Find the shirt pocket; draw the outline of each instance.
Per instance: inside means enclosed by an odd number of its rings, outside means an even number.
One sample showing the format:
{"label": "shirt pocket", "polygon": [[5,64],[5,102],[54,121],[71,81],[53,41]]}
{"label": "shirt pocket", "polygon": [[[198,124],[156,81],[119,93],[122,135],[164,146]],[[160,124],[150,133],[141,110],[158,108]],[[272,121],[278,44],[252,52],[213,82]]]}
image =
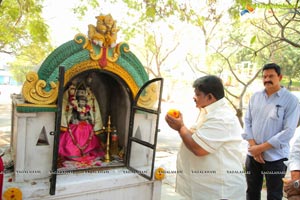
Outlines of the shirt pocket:
{"label": "shirt pocket", "polygon": [[282,107],[276,107],[272,109],[270,113],[270,115],[269,115],[272,120],[283,120],[284,112],[284,108]]}

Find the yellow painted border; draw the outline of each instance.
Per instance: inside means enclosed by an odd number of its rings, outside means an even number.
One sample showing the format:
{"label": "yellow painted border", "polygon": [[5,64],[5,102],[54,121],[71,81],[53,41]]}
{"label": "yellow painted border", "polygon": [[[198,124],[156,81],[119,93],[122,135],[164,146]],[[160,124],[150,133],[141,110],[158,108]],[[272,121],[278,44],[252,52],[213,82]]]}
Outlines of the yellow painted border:
{"label": "yellow painted border", "polygon": [[[126,82],[130,89],[134,99],[137,94],[139,90],[138,86],[131,75],[125,70],[117,64],[112,62],[108,62],[106,67],[102,68],[99,66],[98,61],[91,60],[87,60],[79,63],[73,66],[65,72],[64,86],[75,76],[85,71],[94,69],[99,70],[105,70],[113,73],[117,75]],[[25,99],[26,100],[31,103],[40,105],[41,107],[45,107],[45,105],[52,104],[56,101],[58,94],[58,84],[52,83],[51,82],[52,88],[49,92],[43,92],[43,88],[47,85],[44,80],[39,80],[37,73],[33,72],[28,74],[27,82],[23,86],[22,92]]]}
{"label": "yellow painted border", "polygon": [[106,67],[102,68],[99,66],[98,61],[88,60],[83,62],[82,62],[75,65],[71,68],[66,71],[65,76],[65,80],[64,85],[65,85],[69,82],[71,78],[85,71],[90,70],[96,69],[101,70],[105,70],[113,73],[117,75],[123,79],[129,87],[134,97],[136,96],[138,91],[139,91],[139,87],[138,86],[131,75],[125,70],[117,64],[112,62],[108,62]]}

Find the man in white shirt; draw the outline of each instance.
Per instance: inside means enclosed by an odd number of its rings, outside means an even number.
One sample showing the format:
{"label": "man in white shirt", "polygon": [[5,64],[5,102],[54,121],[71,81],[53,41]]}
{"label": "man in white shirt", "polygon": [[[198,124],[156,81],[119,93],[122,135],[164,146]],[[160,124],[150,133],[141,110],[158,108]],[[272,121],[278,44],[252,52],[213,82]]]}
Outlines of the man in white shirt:
{"label": "man in white shirt", "polygon": [[194,99],[197,108],[201,109],[201,113],[196,125],[193,129],[188,129],[184,124],[181,112],[178,118],[173,117],[167,113],[165,120],[171,128],[177,131],[182,139],[182,144],[177,156],[177,166],[176,191],[188,199],[203,200],[210,199],[224,199],[245,200],[246,186],[245,176],[241,160],[242,154],[240,150],[242,128],[236,116],[231,108],[226,103],[224,96],[224,88],[221,79],[215,76],[209,75],[197,79],[193,84],[195,94]]}
{"label": "man in white shirt", "polygon": [[284,184],[284,190],[289,200],[296,199],[300,200],[300,137],[297,137],[292,147],[292,148],[289,159],[286,163],[290,171],[291,178],[290,180],[286,180]]}

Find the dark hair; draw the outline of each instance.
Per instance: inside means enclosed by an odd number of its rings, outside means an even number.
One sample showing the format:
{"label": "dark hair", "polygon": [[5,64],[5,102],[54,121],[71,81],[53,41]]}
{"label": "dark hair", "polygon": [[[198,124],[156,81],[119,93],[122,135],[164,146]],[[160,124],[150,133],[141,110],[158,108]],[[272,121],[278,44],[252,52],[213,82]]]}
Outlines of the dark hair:
{"label": "dark hair", "polygon": [[281,75],[281,70],[280,66],[274,63],[267,63],[269,64],[265,64],[263,67],[262,71],[269,69],[274,69],[276,71],[277,75]]}
{"label": "dark hair", "polygon": [[201,77],[195,80],[193,84],[193,87],[198,90],[204,93],[204,94],[208,94],[210,93],[218,100],[224,97],[224,88],[222,82],[222,81],[219,77],[212,75],[206,75],[208,76]]}

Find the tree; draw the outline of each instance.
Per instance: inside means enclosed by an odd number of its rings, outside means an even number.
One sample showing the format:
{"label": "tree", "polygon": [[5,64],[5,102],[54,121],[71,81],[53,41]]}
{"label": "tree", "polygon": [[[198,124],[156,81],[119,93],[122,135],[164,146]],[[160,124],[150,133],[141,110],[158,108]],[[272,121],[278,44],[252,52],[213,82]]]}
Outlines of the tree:
{"label": "tree", "polygon": [[[162,68],[165,67],[166,69],[166,64],[171,55],[175,52],[179,45],[179,41],[173,40],[176,36],[172,34],[168,34],[166,30],[162,31],[163,28],[156,24],[156,25],[153,24],[151,29],[145,29],[143,36],[143,42],[139,43],[136,49],[141,55],[140,59],[144,60],[146,70],[151,76],[156,77],[162,77]],[[158,28],[152,28],[156,26]],[[168,35],[168,37],[165,36]]]}
{"label": "tree", "polygon": [[[145,0],[141,1],[125,0],[124,1],[130,8],[135,9],[141,13],[145,13],[140,15],[139,21],[143,21],[147,20],[150,24],[160,20],[164,20],[167,27],[170,22],[176,18],[182,22],[193,25],[200,28],[204,37],[204,43],[205,53],[209,53],[209,46],[217,36],[221,32],[225,32],[227,27],[223,25],[226,21],[227,15],[229,7],[227,1],[218,1],[212,0],[204,2],[202,1],[183,1],[170,0],[166,1],[160,0]],[[204,62],[209,69],[210,64],[209,62]],[[200,69],[196,68],[195,71]],[[206,58],[205,54],[203,57]]]}
{"label": "tree", "polygon": [[37,64],[41,62],[52,49],[49,38],[48,27],[41,16],[42,12],[42,0],[7,1],[7,0],[0,3],[0,11],[2,14],[0,17],[1,22],[0,27],[1,34],[0,35],[0,53],[4,56],[11,56],[15,58],[15,61],[9,64],[13,75],[16,81],[20,82],[24,81],[26,73],[34,68]]}
{"label": "tree", "polygon": [[[287,1],[281,5],[278,9],[278,5],[269,3],[264,10],[264,23],[257,23],[257,21],[253,21],[252,25],[256,27],[260,32],[265,34],[269,36],[271,40],[264,46],[269,46],[278,43],[284,43],[298,48],[300,47],[300,43],[299,39],[300,29],[298,25],[300,18],[300,14],[298,6],[299,4],[299,0],[294,1]],[[266,26],[272,27],[267,29],[266,30]]]}
{"label": "tree", "polygon": [[0,37],[0,53],[8,54],[13,55],[18,55],[20,49],[24,46],[30,45],[32,43],[45,43],[49,42],[48,27],[41,16],[42,12],[42,0],[25,0],[23,1],[3,1],[0,5],[0,13],[3,13],[0,17],[1,22],[0,27],[1,34]]}
{"label": "tree", "polygon": [[[273,50],[271,60],[278,63],[283,67],[286,74],[290,79],[294,78],[298,78],[299,72],[300,74],[300,69],[297,65],[297,59],[300,46],[299,35],[300,37],[300,29],[298,25],[300,18],[300,13],[298,8],[299,0],[294,1],[287,1],[282,4],[270,4],[269,6],[265,5],[266,7],[263,11],[263,18],[254,20],[251,21],[251,25],[257,29],[258,33],[256,41],[261,43],[261,48],[256,49],[254,53],[261,51],[266,48],[272,49],[276,49],[276,51]],[[261,40],[262,36],[264,38],[269,38],[266,40]],[[264,41],[263,43],[260,41]]]}
{"label": "tree", "polygon": [[[240,62],[249,60],[261,66],[267,62],[275,62],[284,67],[285,71],[290,71],[289,76],[296,75],[299,70],[297,67],[297,56],[294,54],[299,51],[295,49],[299,44],[298,35],[299,31],[296,25],[297,19],[295,12],[298,2],[297,0],[296,5],[292,11],[280,8],[276,9],[271,7],[276,5],[269,3],[262,9],[258,9],[255,14],[263,13],[263,17],[250,17],[248,20],[242,19],[243,24],[239,23],[239,21],[234,21],[233,27],[235,28],[230,31],[229,38],[222,37],[223,41],[220,46],[216,48],[215,65],[219,65],[219,73],[225,72],[224,68],[228,68],[235,81],[240,85],[240,89],[236,91],[232,90],[229,90],[230,86],[225,88],[227,96],[226,97],[235,109],[240,120],[241,124],[243,124],[242,115],[243,117],[244,98],[247,89],[254,80],[260,75],[262,69],[257,69],[253,68],[252,75],[247,77],[241,75],[235,65]],[[292,7],[289,2],[284,6]]]}
{"label": "tree", "polygon": [[[8,63],[14,78],[19,82],[23,82],[28,71],[32,71],[33,69],[38,67],[45,58],[53,49],[49,35],[49,28],[42,16],[42,13],[44,4],[44,0],[25,0],[21,1],[11,0],[13,1],[5,0],[0,2],[0,18],[1,22],[0,27],[1,34],[0,35],[0,55],[5,56],[10,56],[16,59],[12,62]],[[100,5],[96,0],[78,0],[76,5],[74,6],[73,10],[79,18],[83,16],[89,8],[94,8]]]}
{"label": "tree", "polygon": [[14,78],[17,82],[22,83],[25,81],[26,75],[29,71],[37,71],[41,63],[45,58],[48,53],[48,52],[52,50],[49,46],[42,44],[34,43],[29,44],[31,45],[25,46],[24,46],[16,56],[16,58],[14,61],[9,63],[11,73],[12,73]]}
{"label": "tree", "polygon": [[290,80],[293,78],[298,78],[300,68],[297,67],[298,55],[300,44],[299,38],[300,30],[298,24],[300,17],[298,6],[299,4],[299,0],[291,1],[279,1],[282,3],[275,3],[276,1],[270,1],[267,3],[256,3],[252,5],[250,1],[243,1],[236,1],[246,4],[250,2],[251,7],[256,10],[255,11],[244,16],[246,20],[243,21],[250,25],[246,30],[251,32],[251,38],[248,38],[248,41],[240,41],[239,44],[244,47],[250,50],[253,57],[263,56],[266,62],[275,62],[282,66],[283,70]]}
{"label": "tree", "polygon": [[[300,43],[299,36],[300,31],[297,25],[299,21],[299,13],[298,6],[299,0],[293,1],[287,1],[280,4],[270,2],[266,3],[253,3],[249,0],[237,0],[230,8],[221,10],[218,6],[222,1],[218,2],[213,0],[206,1],[207,5],[204,5],[199,2],[186,1],[184,2],[151,0],[137,1],[126,0],[126,3],[137,10],[144,11],[140,19],[147,20],[151,23],[160,19],[166,19],[172,16],[181,20],[199,27],[202,31],[205,41],[206,56],[205,57],[207,66],[220,66],[216,69],[211,68],[205,69],[201,68],[195,63],[199,63],[199,56],[195,55],[189,54],[186,60],[190,67],[196,74],[207,73],[213,73],[221,75],[229,69],[231,79],[240,84],[241,88],[237,94],[234,88],[227,88],[228,99],[236,110],[239,117],[242,123],[243,100],[247,90],[250,85],[260,74],[260,69],[256,69],[246,80],[242,79],[236,67],[237,64],[246,61],[255,65],[260,66],[267,62],[276,62],[294,71],[290,75],[294,74],[300,68],[292,67],[297,61],[295,54],[298,51],[293,48],[298,48]],[[240,11],[247,9],[248,14],[242,17]],[[257,15],[244,20],[249,16]],[[230,17],[226,14],[228,10]]]}

